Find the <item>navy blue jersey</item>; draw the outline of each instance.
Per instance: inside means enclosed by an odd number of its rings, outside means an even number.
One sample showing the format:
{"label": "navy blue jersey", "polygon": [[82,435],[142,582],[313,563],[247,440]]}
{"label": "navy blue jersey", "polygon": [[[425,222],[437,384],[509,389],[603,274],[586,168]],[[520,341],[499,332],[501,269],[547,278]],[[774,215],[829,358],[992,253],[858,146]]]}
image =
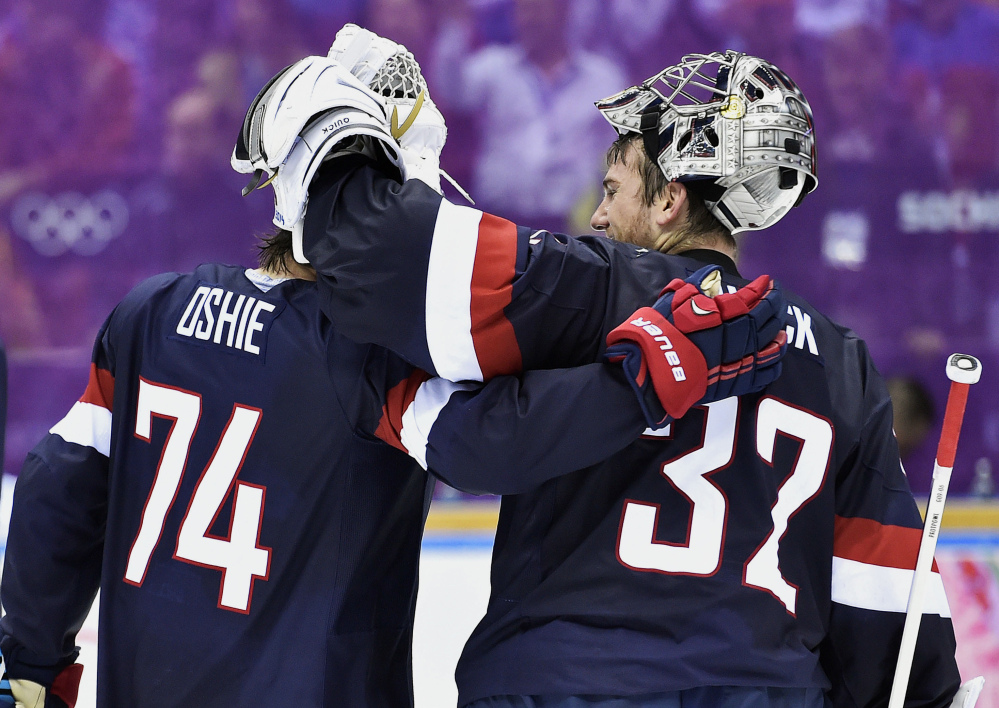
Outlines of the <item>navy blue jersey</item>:
{"label": "navy blue jersey", "polygon": [[[596,462],[625,446],[642,427],[642,416],[620,371],[600,365],[495,378],[482,387],[431,378],[387,350],[346,340],[319,313],[316,285],[302,280],[273,281],[237,268],[204,265],[191,275],[159,275],[136,288],[110,315],[95,344],[90,381],[82,397],[29,455],[16,487],[2,588],[6,616],[0,622],[0,643],[10,675],[45,682],[76,657],[75,637],[100,586],[102,594],[98,678],[99,706],[280,705],[402,707],[412,705],[410,649],[420,538],[428,500],[427,457],[443,462],[444,476],[468,467],[483,488],[525,489],[557,474]],[[495,463],[570,399],[592,415],[579,421],[582,432],[605,429],[602,408],[631,409],[601,446],[553,446],[563,462],[527,474]],[[453,437],[420,447],[419,426],[427,415],[452,423]],[[493,417],[518,422],[505,436],[491,435]],[[399,436],[404,419],[414,434]]]}
{"label": "navy blue jersey", "polygon": [[318,311],[315,283],[287,279],[263,292],[237,267],[206,265],[187,275],[167,274],[145,281],[112,312],[96,341],[89,385],[81,399],[30,454],[17,483],[2,585],[2,650],[12,677],[42,666],[61,667],[75,658],[74,640],[100,585],[98,705],[103,707],[192,706],[411,706],[410,644],[422,528],[430,489],[426,473],[411,459],[372,435],[382,392],[410,375],[411,367],[383,350],[355,344],[338,335]]}
{"label": "navy blue jersey", "polygon": [[[359,162],[326,175],[313,185],[306,225],[306,253],[320,272],[321,302],[333,321],[352,337],[392,348],[413,363],[456,384],[435,378],[410,380],[394,414],[388,405],[383,429],[397,434],[397,442],[460,488],[510,493],[503,499],[493,558],[492,594],[486,615],[468,641],[456,674],[462,704],[493,695],[640,695],[707,685],[822,687],[836,706],[865,706],[887,702],[922,525],[891,434],[891,401],[862,341],[789,293],[787,354],[782,377],[763,392],[696,408],[662,435],[641,435],[633,405],[583,411],[585,392],[548,404],[547,415],[533,431],[523,429],[521,418],[495,414],[477,435],[517,442],[498,452],[490,466],[517,470],[515,484],[491,489],[494,476],[449,463],[475,446],[459,412],[474,396],[475,382],[526,368],[568,366],[596,362],[608,331],[655,297],[673,277],[685,277],[706,259],[727,260],[707,252],[671,257],[596,237],[576,239],[527,229],[470,208],[451,205],[416,180],[399,185]],[[950,614],[940,575],[934,573],[905,705],[946,706],[959,684]],[[600,378],[593,363],[575,371],[526,373],[574,376],[574,386],[603,388],[609,400],[617,380]],[[618,451],[562,477],[567,465],[610,448]],[[731,290],[745,283],[728,261],[724,284]],[[606,437],[593,422],[594,414],[606,421]]]}
{"label": "navy blue jersey", "polygon": [[5,345],[0,339],[0,460],[5,459],[4,453],[6,434],[8,395],[8,365]]}

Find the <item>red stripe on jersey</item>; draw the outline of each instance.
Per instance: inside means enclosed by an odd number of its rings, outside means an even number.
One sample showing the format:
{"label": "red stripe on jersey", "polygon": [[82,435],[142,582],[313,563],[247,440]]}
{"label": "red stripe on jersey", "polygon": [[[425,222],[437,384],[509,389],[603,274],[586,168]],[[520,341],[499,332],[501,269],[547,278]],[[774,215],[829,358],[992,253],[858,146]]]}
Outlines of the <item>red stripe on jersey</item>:
{"label": "red stripe on jersey", "polygon": [[403,425],[402,418],[408,408],[413,402],[421,385],[430,378],[430,374],[418,369],[407,378],[390,389],[386,396],[386,401],[382,409],[382,416],[375,432],[375,436],[408,454],[408,450],[401,441],[401,434]]}
{"label": "red stripe on jersey", "polygon": [[512,284],[516,271],[517,239],[515,223],[484,213],[481,218],[471,281],[471,334],[483,381],[497,375],[519,373],[522,368],[522,357],[513,327],[503,309],[512,302]]}
{"label": "red stripe on jersey", "polygon": [[[866,518],[851,518],[836,516],[834,534],[834,555],[845,559],[887,567],[911,570],[915,568],[922,531],[921,529],[887,525]],[[932,571],[939,572],[935,560]]]}
{"label": "red stripe on jersey", "polygon": [[114,389],[114,378],[110,371],[97,368],[96,364],[91,364],[88,384],[83,394],[79,400],[82,402],[97,405],[112,411]]}

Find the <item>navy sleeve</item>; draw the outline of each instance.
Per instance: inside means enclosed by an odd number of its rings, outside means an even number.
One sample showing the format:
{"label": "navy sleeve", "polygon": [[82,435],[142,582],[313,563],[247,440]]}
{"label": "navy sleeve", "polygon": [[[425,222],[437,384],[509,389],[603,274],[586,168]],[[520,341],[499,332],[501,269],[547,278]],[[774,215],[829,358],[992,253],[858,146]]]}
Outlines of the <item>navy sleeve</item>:
{"label": "navy sleeve", "polygon": [[[369,163],[353,161],[329,168],[312,184],[304,236],[306,254],[318,272],[321,306],[340,331],[357,341],[377,344],[395,351],[417,367],[453,381],[479,381],[528,369],[572,366],[595,361],[607,331],[640,306],[653,302],[660,288],[683,269],[669,257],[598,237],[576,238],[526,228],[473,208],[451,204],[417,179],[399,184]],[[638,265],[633,268],[617,262],[626,260]]]}
{"label": "navy sleeve", "polygon": [[549,479],[597,464],[638,439],[645,427],[644,417],[619,367],[592,364],[571,369],[528,371],[520,377],[508,376],[497,377],[485,384],[455,383],[418,371],[388,392],[377,436],[406,452],[449,485],[471,493],[518,494],[536,487]]}
{"label": "navy sleeve", "polygon": [[0,645],[10,677],[26,678],[48,686],[61,669],[74,661],[78,653],[74,641],[88,614],[99,588],[108,504],[108,474],[114,380],[107,335],[110,317],[96,340],[89,382],[83,396],[27,456],[15,487],[0,595],[6,614],[0,622]]}
{"label": "navy sleeve", "polygon": [[[863,344],[859,344],[865,383],[863,428],[855,453],[837,476],[835,532],[829,631],[819,654],[832,684],[830,695],[835,706],[863,706],[887,703],[896,666],[910,588],[921,536],[922,520],[900,462],[892,425],[892,408],[885,384],[871,363]],[[955,659],[956,643],[943,581],[934,563],[920,627],[905,706],[948,707],[961,681]]]}
{"label": "navy sleeve", "polygon": [[4,343],[0,339],[0,461],[4,460],[5,436],[7,421],[8,391],[8,367],[6,351]]}

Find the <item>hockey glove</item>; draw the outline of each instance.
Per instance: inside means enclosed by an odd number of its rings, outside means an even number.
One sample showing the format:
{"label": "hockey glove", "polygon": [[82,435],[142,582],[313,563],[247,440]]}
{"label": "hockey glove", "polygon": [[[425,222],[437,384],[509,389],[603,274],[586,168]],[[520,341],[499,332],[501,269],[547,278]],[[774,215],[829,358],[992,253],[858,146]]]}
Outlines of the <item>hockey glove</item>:
{"label": "hockey glove", "polygon": [[719,266],[706,266],[684,280],[675,279],[665,287],[654,306],[641,308],[608,335],[605,359],[622,365],[629,381],[635,391],[650,428],[657,429],[682,416],[694,405],[759,391],[779,376],[781,358],[786,350],[785,316],[786,304],[782,293],[769,276],[762,276],[735,292],[709,297],[709,284],[719,282]]}
{"label": "hockey glove", "polygon": [[[41,684],[25,678],[13,679],[9,678],[6,663],[0,655],[0,664],[3,664],[0,679],[0,708],[74,708],[77,700],[79,685],[83,669],[81,664],[70,664],[57,673],[48,689]],[[51,672],[43,669],[36,678],[41,679],[41,674],[48,673],[51,677]]]}
{"label": "hockey glove", "polygon": [[398,141],[405,179],[419,179],[441,193],[439,157],[446,140],[447,132],[444,118],[431,99],[419,65],[411,53],[403,46],[349,22],[337,34],[328,54],[329,59],[339,62],[355,77],[383,98],[389,120],[389,127],[392,137]]}

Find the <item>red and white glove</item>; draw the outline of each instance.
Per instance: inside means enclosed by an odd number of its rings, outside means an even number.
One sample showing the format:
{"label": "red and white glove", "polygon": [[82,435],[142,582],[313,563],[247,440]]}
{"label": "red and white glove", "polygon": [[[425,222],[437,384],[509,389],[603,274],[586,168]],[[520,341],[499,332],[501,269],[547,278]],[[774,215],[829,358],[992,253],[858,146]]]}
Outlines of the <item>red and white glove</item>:
{"label": "red and white glove", "polygon": [[694,405],[759,391],[779,376],[787,341],[785,330],[786,302],[780,289],[769,276],[762,276],[735,292],[709,296],[707,292],[718,279],[719,266],[706,266],[684,280],[675,279],[665,287],[654,306],[641,308],[608,334],[605,360],[622,365],[651,428],[657,429],[682,416]]}

